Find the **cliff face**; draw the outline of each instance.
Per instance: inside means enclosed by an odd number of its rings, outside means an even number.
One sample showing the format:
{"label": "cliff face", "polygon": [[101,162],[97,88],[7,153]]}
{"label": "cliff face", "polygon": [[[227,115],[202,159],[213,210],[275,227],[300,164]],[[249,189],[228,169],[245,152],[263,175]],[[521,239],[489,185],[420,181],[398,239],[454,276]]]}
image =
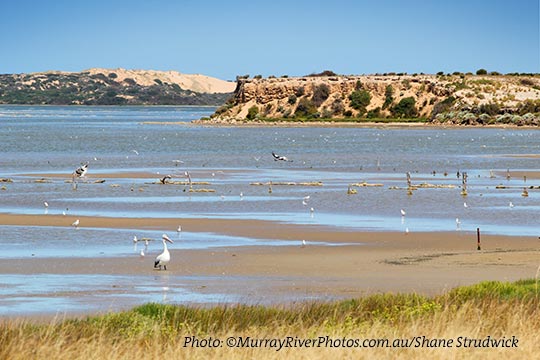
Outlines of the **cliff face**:
{"label": "cliff face", "polygon": [[[484,76],[459,74],[442,76],[431,75],[375,76],[330,76],[291,78],[239,79],[233,98],[227,105],[219,109],[213,117],[218,121],[225,121],[264,118],[342,118],[351,117],[374,118],[390,117],[395,118],[424,118],[434,121],[448,121],[442,115],[453,113],[452,117],[464,116],[464,113],[480,115],[487,111],[490,117],[507,114],[520,115],[531,111],[540,113],[540,76]],[[469,115],[469,122],[476,122]],[[525,105],[531,105],[528,110]],[[463,119],[458,119],[461,124]]]}
{"label": "cliff face", "polygon": [[148,70],[102,69],[91,69],[79,73],[59,72],[49,72],[25,74],[0,74],[0,104],[44,104],[67,105],[206,105],[222,105],[230,96],[236,84],[202,75],[181,74],[174,71],[165,72]]}

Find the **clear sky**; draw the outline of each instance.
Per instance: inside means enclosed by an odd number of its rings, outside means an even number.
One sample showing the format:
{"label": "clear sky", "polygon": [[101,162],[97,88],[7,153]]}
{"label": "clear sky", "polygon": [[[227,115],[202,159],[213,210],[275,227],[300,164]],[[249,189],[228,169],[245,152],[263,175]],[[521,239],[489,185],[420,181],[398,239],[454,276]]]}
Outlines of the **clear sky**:
{"label": "clear sky", "polygon": [[329,69],[341,74],[361,74],[389,72],[428,73],[462,71],[475,71],[480,68],[502,72],[540,72],[540,55],[539,0],[297,0],[79,0],[0,0],[0,73],[36,72],[50,70],[79,71],[93,67],[166,70],[174,70],[185,73],[199,73],[226,79],[234,79],[236,75],[250,74],[298,76]]}

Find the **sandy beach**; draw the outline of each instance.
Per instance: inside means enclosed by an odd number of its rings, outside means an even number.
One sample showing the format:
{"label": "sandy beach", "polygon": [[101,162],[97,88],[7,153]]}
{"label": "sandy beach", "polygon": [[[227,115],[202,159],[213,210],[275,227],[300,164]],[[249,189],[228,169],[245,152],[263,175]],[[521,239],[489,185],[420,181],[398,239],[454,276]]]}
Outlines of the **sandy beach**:
{"label": "sandy beach", "polygon": [[[341,231],[331,227],[284,224],[270,221],[208,219],[165,219],[79,217],[82,229],[95,227],[175,230],[179,220],[191,232],[207,232],[266,239],[298,240],[298,246],[253,246],[204,249],[174,250],[174,244],[170,246],[172,259],[167,271],[153,270],[153,258],[133,256],[94,258],[51,258],[5,259],[0,263],[0,274],[86,274],[178,276],[198,276],[207,277],[203,282],[191,285],[193,291],[204,293],[233,293],[249,299],[250,295],[262,300],[267,296],[290,298],[304,296],[346,298],[381,292],[413,292],[432,295],[439,294],[455,286],[471,284],[486,280],[512,281],[524,278],[534,278],[540,262],[540,240],[536,237],[481,236],[481,251],[477,250],[476,233],[464,232],[440,232],[414,233]],[[3,225],[68,226],[74,218],[54,215],[18,215],[2,214],[0,220]],[[321,245],[320,242],[340,244],[335,246]],[[254,283],[265,284],[253,290]],[[306,240],[307,246],[301,246],[301,240]]]}

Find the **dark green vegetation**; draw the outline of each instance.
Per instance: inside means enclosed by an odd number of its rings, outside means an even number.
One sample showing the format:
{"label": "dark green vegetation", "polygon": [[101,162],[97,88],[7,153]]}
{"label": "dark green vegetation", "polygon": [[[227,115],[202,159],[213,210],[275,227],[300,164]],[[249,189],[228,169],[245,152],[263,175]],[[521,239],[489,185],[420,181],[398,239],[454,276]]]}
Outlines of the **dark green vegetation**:
{"label": "dark green vegetation", "polygon": [[177,84],[164,83],[157,78],[153,85],[147,86],[138,85],[133,79],[127,78],[118,83],[116,74],[112,73],[107,76],[101,73],[91,75],[87,72],[80,73],[13,74],[0,74],[0,104],[36,104],[59,105],[210,105],[214,106],[223,104],[232,94],[219,94],[199,93],[183,89]]}

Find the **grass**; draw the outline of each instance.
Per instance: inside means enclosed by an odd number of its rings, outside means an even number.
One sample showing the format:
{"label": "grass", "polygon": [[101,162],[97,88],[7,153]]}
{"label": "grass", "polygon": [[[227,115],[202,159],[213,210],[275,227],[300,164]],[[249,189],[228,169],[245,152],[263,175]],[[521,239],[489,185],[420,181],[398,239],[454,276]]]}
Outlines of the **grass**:
{"label": "grass", "polygon": [[338,123],[406,123],[426,123],[428,119],[422,118],[357,118],[353,117],[337,118],[307,118],[303,117],[283,118],[266,118],[262,117],[257,119],[258,121],[272,123],[278,122],[303,123],[317,123],[321,122]]}
{"label": "grass", "polygon": [[[535,358],[540,336],[540,317],[538,291],[535,279],[511,283],[495,282],[483,282],[476,285],[456,288],[441,296],[427,297],[415,294],[379,294],[356,299],[324,303],[314,302],[278,307],[235,305],[231,306],[199,307],[147,304],[128,311],[78,319],[69,319],[42,325],[22,320],[5,320],[0,323],[0,359],[116,359],[197,358],[204,359],[220,357],[236,359],[245,358],[372,358],[490,358],[496,355],[512,358]],[[511,349],[477,348],[365,348],[330,347],[310,348],[284,348],[278,351],[270,348],[230,348],[225,345],[213,348],[184,347],[187,338],[223,340],[230,336],[266,339],[293,337],[301,339],[316,339],[320,337],[358,339],[406,339],[423,335],[429,338],[452,338],[465,337],[483,339],[489,336],[496,338],[517,336],[520,347]]]}

